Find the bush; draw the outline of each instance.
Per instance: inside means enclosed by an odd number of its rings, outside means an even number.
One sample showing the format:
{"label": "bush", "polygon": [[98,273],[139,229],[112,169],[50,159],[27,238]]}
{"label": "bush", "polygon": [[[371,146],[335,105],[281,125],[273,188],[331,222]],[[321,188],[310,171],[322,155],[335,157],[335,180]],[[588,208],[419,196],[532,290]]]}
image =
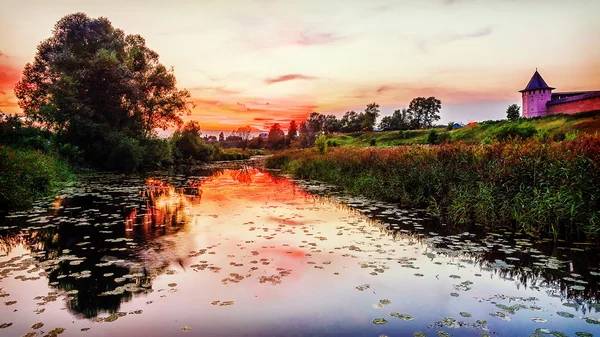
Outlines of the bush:
{"label": "bush", "polygon": [[171,144],[165,139],[154,138],[150,138],[143,142],[142,146],[143,154],[142,166],[146,168],[158,168],[167,166],[173,164],[173,154]]}
{"label": "bush", "polygon": [[450,131],[453,130],[455,122],[449,122],[446,127],[446,130]]}
{"label": "bush", "polygon": [[36,198],[49,194],[58,184],[71,178],[71,174],[67,165],[56,157],[39,151],[31,150],[10,148],[6,146],[0,145],[0,187],[0,209],[5,210],[19,209],[29,207]]}
{"label": "bush", "polygon": [[376,146],[377,144],[376,140],[377,139],[374,138],[370,139],[369,144],[371,146]]}
{"label": "bush", "polygon": [[430,130],[428,134],[427,141],[430,144],[436,144],[438,141],[438,135],[437,131],[432,129],[433,130]]}
{"label": "bush", "polygon": [[512,138],[516,138],[527,139],[533,136],[537,133],[537,129],[534,126],[527,122],[510,122],[502,125],[495,130],[493,134],[499,140],[507,140]]}
{"label": "bush", "polygon": [[315,147],[320,154],[324,154],[326,152],[327,148],[327,140],[326,136],[322,135],[320,135],[316,138],[315,143]]}

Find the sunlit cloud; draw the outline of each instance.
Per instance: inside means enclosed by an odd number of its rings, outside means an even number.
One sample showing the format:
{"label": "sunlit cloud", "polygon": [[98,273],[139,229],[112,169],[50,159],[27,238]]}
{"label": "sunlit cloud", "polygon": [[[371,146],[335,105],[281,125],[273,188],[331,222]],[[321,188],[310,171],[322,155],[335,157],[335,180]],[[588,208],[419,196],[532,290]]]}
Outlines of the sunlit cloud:
{"label": "sunlit cloud", "polygon": [[283,82],[295,80],[313,80],[317,78],[315,77],[298,74],[286,74],[288,75],[284,75],[273,78],[269,78],[265,79],[265,83],[269,84],[273,84]]}
{"label": "sunlit cloud", "polygon": [[21,69],[18,68],[11,63],[8,56],[0,50],[0,107],[6,112],[15,113],[19,110],[16,98],[14,95],[13,91],[15,84],[19,81],[21,74]]}

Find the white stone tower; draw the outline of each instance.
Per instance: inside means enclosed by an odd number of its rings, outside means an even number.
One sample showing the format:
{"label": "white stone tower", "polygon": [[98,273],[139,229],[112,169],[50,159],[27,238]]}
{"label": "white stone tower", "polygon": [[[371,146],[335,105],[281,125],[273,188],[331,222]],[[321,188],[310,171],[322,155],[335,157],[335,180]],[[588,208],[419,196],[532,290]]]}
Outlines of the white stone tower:
{"label": "white stone tower", "polygon": [[522,96],[522,118],[529,118],[543,116],[547,116],[547,110],[546,103],[551,100],[552,92],[553,88],[548,86],[536,69],[536,70],[525,89],[521,90]]}

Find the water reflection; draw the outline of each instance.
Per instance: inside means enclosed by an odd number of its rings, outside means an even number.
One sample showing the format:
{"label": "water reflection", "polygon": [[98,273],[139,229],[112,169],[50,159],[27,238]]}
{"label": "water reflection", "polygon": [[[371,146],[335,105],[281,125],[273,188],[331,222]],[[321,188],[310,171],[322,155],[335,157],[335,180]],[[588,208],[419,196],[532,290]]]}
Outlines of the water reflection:
{"label": "water reflection", "polygon": [[[2,221],[0,227],[0,298],[22,297],[15,306],[27,299],[19,283],[46,281],[52,289],[45,295],[41,287],[31,294],[36,310],[19,310],[43,315],[43,309],[58,311],[52,304],[60,299],[75,317],[93,319],[94,324],[111,322],[130,313],[141,315],[135,326],[121,318],[115,326],[134,335],[171,335],[172,323],[146,331],[139,322],[186,322],[206,335],[355,335],[406,334],[428,329],[434,332],[462,327],[461,337],[491,332],[507,335],[536,329],[528,315],[535,312],[540,320],[549,320],[554,313],[570,310],[569,315],[583,315],[583,320],[574,318],[565,329],[581,330],[598,315],[598,252],[571,250],[499,230],[487,235],[476,228],[445,227],[422,211],[399,209],[394,205],[351,197],[330,186],[295,181],[249,166],[236,169],[222,169],[186,175],[159,174],[145,178],[100,175],[91,177],[52,200],[40,203],[30,212],[15,213]],[[98,335],[114,333],[112,326],[102,325],[91,329]],[[202,312],[206,324],[193,319],[189,311]],[[389,322],[379,327],[372,320],[384,317]],[[557,329],[564,321],[550,321],[548,326]],[[512,318],[522,325],[501,325]],[[0,315],[8,314],[11,306],[5,305]],[[452,314],[461,320],[452,321],[443,317]],[[227,320],[235,312],[234,325]],[[20,255],[25,247],[30,255]],[[396,315],[384,312],[389,307]]]}

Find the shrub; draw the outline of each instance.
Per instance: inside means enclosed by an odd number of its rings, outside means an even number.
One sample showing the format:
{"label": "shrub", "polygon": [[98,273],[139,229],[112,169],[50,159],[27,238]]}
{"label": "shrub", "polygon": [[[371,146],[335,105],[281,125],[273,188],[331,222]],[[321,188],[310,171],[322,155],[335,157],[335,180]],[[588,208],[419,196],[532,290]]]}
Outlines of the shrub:
{"label": "shrub", "polygon": [[150,138],[143,142],[142,146],[143,154],[142,165],[146,168],[158,168],[167,166],[173,164],[173,154],[171,144],[165,139],[154,138]]}
{"label": "shrub", "polygon": [[436,144],[438,140],[438,135],[437,131],[432,129],[433,130],[430,130],[428,134],[427,141],[430,144]]}
{"label": "shrub", "polygon": [[453,122],[449,122],[446,127],[446,130],[450,131],[453,130],[455,122],[451,121]]}
{"label": "shrub", "polygon": [[108,134],[104,142],[99,142],[96,144],[97,150],[97,156],[95,160],[97,166],[108,170],[127,171],[137,170],[141,166],[144,154],[144,151],[137,140],[119,132],[113,132]]}
{"label": "shrub", "polygon": [[537,129],[534,126],[527,122],[511,122],[503,124],[494,131],[494,136],[499,140],[507,140],[512,138],[516,138],[527,139],[533,136],[537,133]]}
{"label": "shrub", "polygon": [[6,146],[0,145],[0,187],[0,209],[5,210],[17,209],[29,207],[34,200],[39,197],[44,196],[51,192],[58,184],[71,178],[68,166],[56,157],[39,151],[32,150],[11,148]]}
{"label": "shrub", "polygon": [[374,138],[370,139],[369,144],[371,146],[376,146],[377,144],[376,140],[377,139]]}
{"label": "shrub", "polygon": [[327,148],[327,140],[326,136],[322,135],[320,135],[316,138],[315,143],[315,147],[320,154],[324,154],[326,152]]}

